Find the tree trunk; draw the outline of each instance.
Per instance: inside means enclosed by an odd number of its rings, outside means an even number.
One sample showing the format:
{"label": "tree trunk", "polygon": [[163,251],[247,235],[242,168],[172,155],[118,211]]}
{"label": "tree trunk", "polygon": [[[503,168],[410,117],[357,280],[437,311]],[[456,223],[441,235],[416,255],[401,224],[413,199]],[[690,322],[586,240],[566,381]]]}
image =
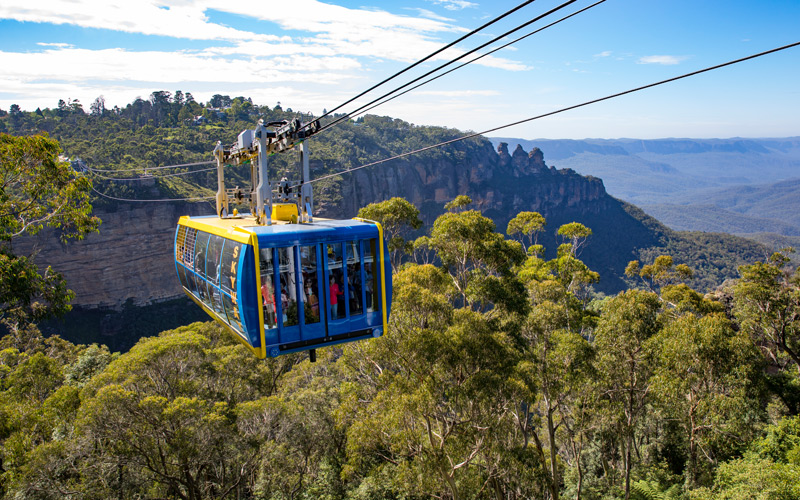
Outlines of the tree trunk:
{"label": "tree trunk", "polygon": [[556,444],[555,439],[555,427],[553,421],[553,410],[549,408],[547,415],[547,420],[550,449],[551,473],[551,495],[553,500],[558,500],[559,496],[559,481]]}
{"label": "tree trunk", "polygon": [[631,431],[628,431],[626,436],[625,443],[626,448],[625,453],[625,500],[630,500],[630,485],[631,463],[632,433]]}

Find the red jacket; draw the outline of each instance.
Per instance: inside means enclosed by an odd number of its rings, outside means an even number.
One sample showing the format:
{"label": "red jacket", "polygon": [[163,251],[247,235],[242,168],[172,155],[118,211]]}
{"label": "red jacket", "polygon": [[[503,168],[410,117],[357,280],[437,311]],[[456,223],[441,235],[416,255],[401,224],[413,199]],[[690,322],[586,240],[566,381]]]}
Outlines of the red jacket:
{"label": "red jacket", "polygon": [[340,289],[337,283],[334,282],[330,287],[330,301],[331,305],[337,305],[338,303],[338,297],[337,297],[340,292]]}

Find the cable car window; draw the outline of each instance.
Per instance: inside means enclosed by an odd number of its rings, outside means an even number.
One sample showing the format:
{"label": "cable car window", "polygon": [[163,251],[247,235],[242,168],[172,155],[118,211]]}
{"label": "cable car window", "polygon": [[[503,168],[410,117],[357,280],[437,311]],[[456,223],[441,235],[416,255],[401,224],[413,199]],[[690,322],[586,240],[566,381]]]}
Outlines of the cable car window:
{"label": "cable car window", "polygon": [[183,262],[185,249],[184,251],[186,235],[186,226],[179,225],[176,237],[175,253],[175,259],[179,262]]}
{"label": "cable car window", "polygon": [[209,234],[204,232],[198,231],[197,240],[195,246],[194,269],[198,276],[203,279],[197,281],[197,291],[201,300],[208,305],[209,304],[206,284],[203,280],[206,278],[205,269],[206,253]]}
{"label": "cable car window", "polygon": [[273,248],[261,249],[260,265],[261,275],[261,292],[264,310],[264,325],[266,329],[277,328],[275,292],[275,286],[273,258]]}
{"label": "cable car window", "polygon": [[380,303],[378,297],[379,288],[377,263],[375,257],[376,253],[376,242],[373,238],[364,244],[364,253],[366,292],[366,303],[367,311],[371,312],[380,310]]}
{"label": "cable car window", "polygon": [[328,266],[328,277],[329,281],[328,286],[330,313],[330,319],[345,318],[345,313],[343,280],[342,259],[342,244],[327,244]]}
{"label": "cable car window", "polygon": [[221,260],[221,256],[224,240],[220,236],[212,235],[209,241],[206,265],[206,271],[208,279],[208,292],[212,309],[219,314],[224,314],[222,303],[218,287],[220,282]]}
{"label": "cable car window", "polygon": [[194,262],[194,249],[197,232],[194,228],[188,228],[186,231],[186,236],[184,245],[183,250],[183,261],[189,269],[193,268]]}
{"label": "cable car window", "polygon": [[347,274],[348,284],[347,291],[349,302],[349,311],[351,316],[363,314],[362,301],[362,281],[359,242],[352,241],[345,244],[347,253]]}
{"label": "cable car window", "polygon": [[180,263],[179,262],[177,266],[177,271],[179,279],[181,286],[186,287],[188,287],[188,285],[184,266]]}
{"label": "cable car window", "polygon": [[191,270],[191,268],[185,270],[187,284],[186,285],[187,290],[189,290],[193,295],[197,295],[197,291],[196,278],[195,274]]}
{"label": "cable car window", "polygon": [[280,298],[281,310],[281,315],[284,326],[292,326],[298,324],[297,289],[297,281],[295,271],[295,265],[294,247],[277,249],[279,262],[280,276],[280,284],[281,294]]}
{"label": "cable car window", "polygon": [[232,241],[226,240],[223,249],[221,261],[221,279],[220,284],[223,306],[228,318],[228,322],[235,327],[241,332],[243,329],[241,323],[236,292],[237,286],[239,257],[242,250],[242,244]]}
{"label": "cable car window", "polygon": [[304,295],[303,299],[304,305],[304,316],[305,324],[311,324],[320,322],[319,299],[320,295],[319,290],[317,259],[317,246],[305,246],[300,248],[301,266],[303,275]]}

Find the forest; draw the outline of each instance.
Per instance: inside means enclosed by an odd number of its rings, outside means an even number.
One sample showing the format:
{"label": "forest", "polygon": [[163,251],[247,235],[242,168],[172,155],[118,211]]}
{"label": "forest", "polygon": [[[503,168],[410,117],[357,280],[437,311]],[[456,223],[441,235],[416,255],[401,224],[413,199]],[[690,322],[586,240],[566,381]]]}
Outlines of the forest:
{"label": "forest", "polygon": [[0,196],[0,317],[7,333],[0,341],[0,489],[4,498],[359,499],[751,499],[800,499],[800,272],[789,264],[790,249],[739,267],[739,277],[706,294],[689,287],[693,267],[668,254],[627,264],[628,289],[613,295],[596,294],[592,286],[601,278],[580,259],[583,251],[592,245],[592,229],[576,222],[555,228],[559,244],[548,254],[539,241],[548,221],[537,212],[520,212],[503,228],[484,216],[468,196],[457,196],[429,227],[422,227],[418,209],[399,197],[363,207],[359,215],[383,222],[394,270],[390,323],[383,337],[320,350],[314,364],[302,353],[259,361],[215,322],[191,324],[141,340],[127,353],[112,353],[104,345],[78,345],[39,333],[37,321],[68,311],[71,292],[59,273],[14,252],[14,240],[47,227],[58,227],[65,242],[98,230],[101,221],[92,215],[90,178],[58,159],[60,143],[42,135],[0,134],[2,189]]}

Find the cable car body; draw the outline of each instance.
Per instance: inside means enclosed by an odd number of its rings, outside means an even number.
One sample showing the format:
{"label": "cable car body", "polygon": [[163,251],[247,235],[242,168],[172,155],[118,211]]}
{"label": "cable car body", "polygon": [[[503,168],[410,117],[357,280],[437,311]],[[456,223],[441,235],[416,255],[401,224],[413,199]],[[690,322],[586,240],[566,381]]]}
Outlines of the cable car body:
{"label": "cable car body", "polygon": [[391,300],[391,270],[384,245],[382,229],[378,223],[358,219],[346,220],[317,219],[306,223],[275,221],[270,225],[258,225],[250,216],[220,218],[216,216],[180,217],[175,236],[175,263],[178,277],[185,293],[207,313],[226,328],[259,358],[273,357],[292,352],[308,350],[382,335],[386,328]]}

